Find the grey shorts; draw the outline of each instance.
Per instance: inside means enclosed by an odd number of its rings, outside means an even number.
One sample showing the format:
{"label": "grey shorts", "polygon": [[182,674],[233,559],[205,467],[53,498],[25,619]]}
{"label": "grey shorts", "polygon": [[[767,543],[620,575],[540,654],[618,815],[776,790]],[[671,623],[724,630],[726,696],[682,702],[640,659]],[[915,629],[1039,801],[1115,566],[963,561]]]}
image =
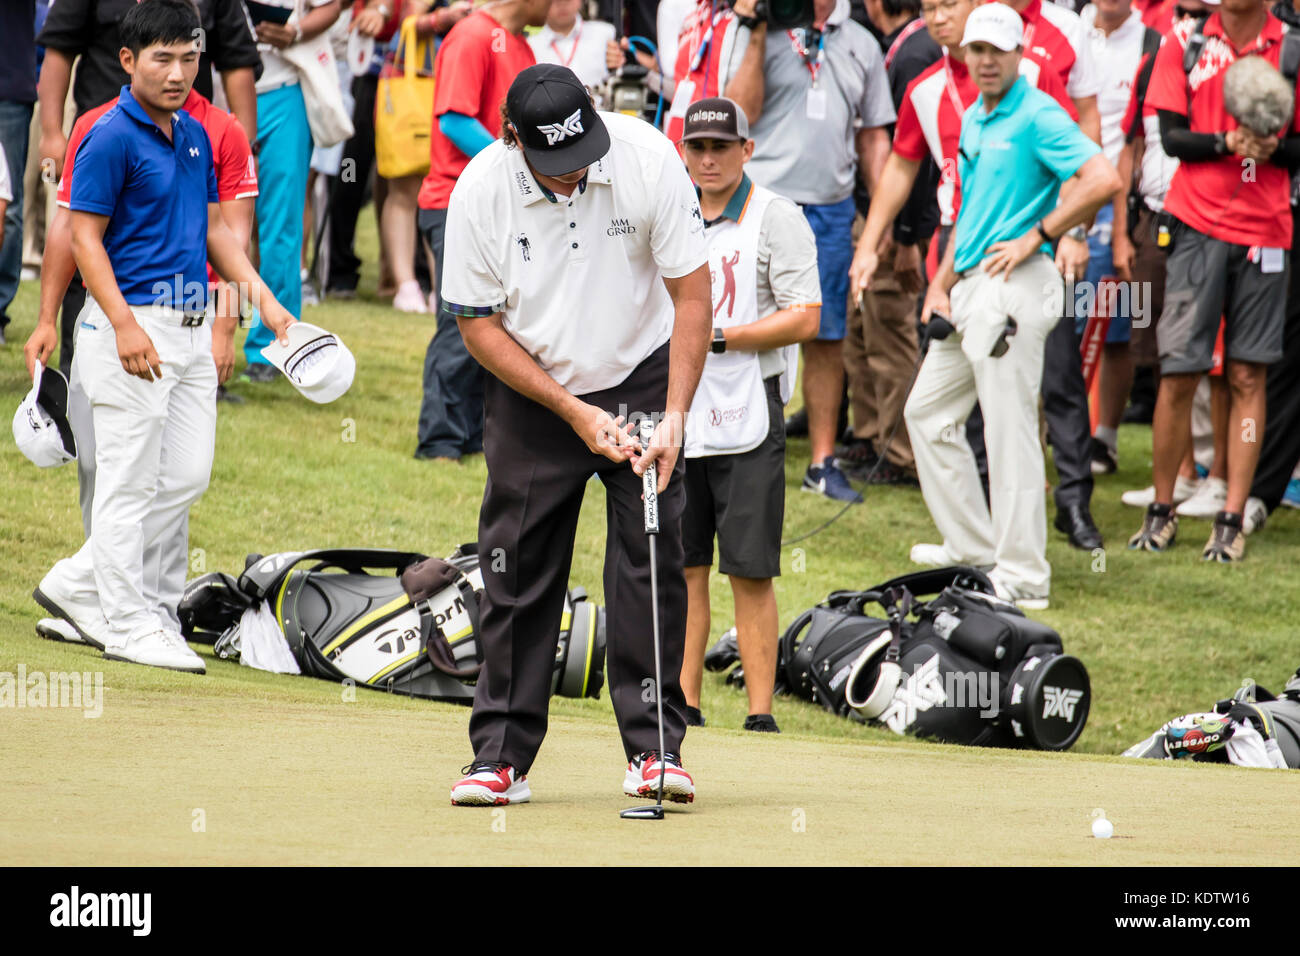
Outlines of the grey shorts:
{"label": "grey shorts", "polygon": [[1210,370],[1221,317],[1225,319],[1224,351],[1227,360],[1267,365],[1281,359],[1288,283],[1289,250],[1282,250],[1278,270],[1264,273],[1264,255],[1259,249],[1221,241],[1203,234],[1173,218],[1172,247],[1167,259],[1164,306],[1156,331],[1162,374],[1195,373]]}
{"label": "grey shorts", "polygon": [[744,453],[686,459],[686,502],[681,521],[685,567],[713,565],[713,540],[717,535],[720,573],[748,578],[772,578],[780,575],[780,544],[782,535],[785,493],[785,445],[784,412],[779,393],[779,375],[764,381],[768,398],[769,432],[760,445]]}

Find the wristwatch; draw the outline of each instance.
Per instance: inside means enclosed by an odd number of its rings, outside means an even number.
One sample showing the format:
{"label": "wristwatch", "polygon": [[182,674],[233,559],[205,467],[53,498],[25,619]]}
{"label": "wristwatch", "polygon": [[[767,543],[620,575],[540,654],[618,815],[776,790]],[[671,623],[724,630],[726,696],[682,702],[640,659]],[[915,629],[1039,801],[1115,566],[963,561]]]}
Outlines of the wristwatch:
{"label": "wristwatch", "polygon": [[1077,225],[1066,232],[1065,236],[1074,240],[1082,242],[1087,240],[1087,230],[1081,225]]}
{"label": "wristwatch", "polygon": [[714,327],[711,345],[711,352],[715,354],[720,354],[725,352],[727,344],[723,329],[719,327]]}
{"label": "wristwatch", "polygon": [[1215,143],[1214,147],[1216,155],[1223,156],[1229,152],[1226,140],[1226,133],[1220,132],[1213,135]]}

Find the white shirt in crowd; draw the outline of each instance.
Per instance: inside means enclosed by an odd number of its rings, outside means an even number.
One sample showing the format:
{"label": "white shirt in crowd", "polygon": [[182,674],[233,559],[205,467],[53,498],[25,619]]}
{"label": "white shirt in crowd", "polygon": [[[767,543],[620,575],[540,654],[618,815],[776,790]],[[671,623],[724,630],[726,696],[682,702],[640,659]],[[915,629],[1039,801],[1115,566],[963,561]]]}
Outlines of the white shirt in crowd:
{"label": "white shirt in crowd", "polygon": [[[285,85],[295,84],[299,82],[299,73],[286,62],[270,44],[258,43],[257,47],[262,57],[263,73],[256,83],[256,92],[263,93]],[[265,5],[291,10],[300,10],[299,17],[305,16],[309,9],[327,5],[332,0],[259,0]],[[292,17],[289,25],[296,21]]]}
{"label": "white shirt in crowd", "polygon": [[480,151],[465,168],[451,194],[446,227],[446,249],[457,251],[444,263],[442,296],[446,308],[456,315],[502,313],[504,329],[570,394],[581,395],[615,386],[671,336],[676,312],[662,279],[683,277],[707,262],[704,228],[696,193],[673,144],[648,122],[618,114],[600,113],[612,141],[608,153],[589,169],[584,186],[569,197],[548,197],[526,165],[522,152],[498,141]]}
{"label": "white shirt in crowd", "polygon": [[586,21],[580,15],[567,35],[558,34],[548,24],[528,39],[537,62],[565,66],[572,70],[583,84],[590,89],[600,86],[608,75],[605,59],[606,44],[615,38],[615,30],[612,24],[600,20]]}
{"label": "white shirt in crowd", "polygon": [[1041,6],[1041,15],[1065,37],[1077,57],[1066,79],[1066,92],[1073,100],[1097,95],[1101,87],[1101,79],[1083,21],[1072,9],[1054,2],[1044,2]]}
{"label": "white shirt in crowd", "polygon": [[1140,12],[1133,8],[1128,19],[1108,36],[1096,24],[1097,8],[1090,3],[1079,14],[1087,30],[1094,62],[1105,64],[1097,99],[1101,128],[1101,145],[1106,158],[1112,165],[1117,165],[1124,142],[1123,121],[1131,98],[1133,85],[1142,54],[1142,48],[1145,29]]}

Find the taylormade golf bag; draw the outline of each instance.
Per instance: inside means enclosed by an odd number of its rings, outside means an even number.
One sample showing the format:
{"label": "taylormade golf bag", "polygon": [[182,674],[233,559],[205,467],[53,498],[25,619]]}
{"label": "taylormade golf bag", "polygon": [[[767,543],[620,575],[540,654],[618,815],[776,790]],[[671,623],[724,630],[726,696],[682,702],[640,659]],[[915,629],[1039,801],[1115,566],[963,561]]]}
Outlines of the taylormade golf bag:
{"label": "taylormade golf bag", "polygon": [[1300,769],[1300,672],[1299,668],[1278,697],[1249,681],[1230,699],[1217,701],[1213,712],[1186,714],[1169,721],[1152,735],[1123,753],[1128,757],[1163,759],[1191,759],[1196,761],[1230,763],[1241,766]]}
{"label": "taylormade golf bag", "polygon": [[[412,553],[375,549],[326,550],[250,556],[238,581],[223,573],[205,575],[189,583],[177,610],[187,639],[213,642],[216,655],[272,670],[293,669],[274,665],[282,640],[299,672],[328,680],[346,680],[395,693],[447,701],[471,701],[482,661],[478,638],[478,604],[483,584],[475,544],[463,545],[445,560]],[[551,692],[564,696],[598,698],[602,687],[605,646],[605,610],[590,603],[581,587],[567,592],[560,628]],[[275,633],[267,646],[267,629]]]}
{"label": "taylormade golf bag", "polygon": [[[1079,660],[1064,654],[1059,635],[1049,627],[1025,617],[1016,606],[997,597],[986,575],[972,568],[955,567],[904,575],[865,592],[838,591],[796,619],[781,637],[777,688],[815,702],[835,713],[884,724],[895,732],[970,745],[1067,750],[1081,734],[1089,711],[1090,687],[1087,672]],[[886,619],[868,616],[863,609],[874,603],[885,609]],[[916,596],[937,595],[927,602],[914,604]]]}

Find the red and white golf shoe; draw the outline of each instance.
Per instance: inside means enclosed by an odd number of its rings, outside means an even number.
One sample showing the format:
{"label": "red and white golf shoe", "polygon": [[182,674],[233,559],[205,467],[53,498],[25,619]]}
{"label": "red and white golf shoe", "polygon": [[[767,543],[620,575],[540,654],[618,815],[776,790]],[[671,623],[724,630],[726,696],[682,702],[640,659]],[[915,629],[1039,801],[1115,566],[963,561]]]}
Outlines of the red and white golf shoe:
{"label": "red and white golf shoe", "polygon": [[465,806],[499,806],[527,802],[532,798],[525,774],[520,775],[512,765],[496,762],[476,762],[461,770],[466,776],[453,787],[450,794],[452,805]]}
{"label": "red and white golf shoe", "polygon": [[623,788],[626,795],[657,800],[661,767],[664,774],[664,799],[672,802],[687,803],[693,802],[695,790],[692,778],[681,766],[679,757],[668,752],[661,763],[657,751],[647,751],[632,758],[626,771]]}

